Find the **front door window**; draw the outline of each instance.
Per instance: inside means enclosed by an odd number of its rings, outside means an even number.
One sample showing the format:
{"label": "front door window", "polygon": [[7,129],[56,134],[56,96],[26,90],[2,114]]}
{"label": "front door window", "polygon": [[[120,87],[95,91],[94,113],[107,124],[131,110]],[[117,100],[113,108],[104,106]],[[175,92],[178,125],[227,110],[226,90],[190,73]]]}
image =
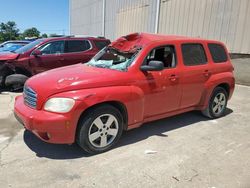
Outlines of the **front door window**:
{"label": "front door window", "polygon": [[64,41],[53,41],[55,42],[51,42],[47,43],[37,49],[41,51],[42,55],[56,54],[60,54],[64,53]]}

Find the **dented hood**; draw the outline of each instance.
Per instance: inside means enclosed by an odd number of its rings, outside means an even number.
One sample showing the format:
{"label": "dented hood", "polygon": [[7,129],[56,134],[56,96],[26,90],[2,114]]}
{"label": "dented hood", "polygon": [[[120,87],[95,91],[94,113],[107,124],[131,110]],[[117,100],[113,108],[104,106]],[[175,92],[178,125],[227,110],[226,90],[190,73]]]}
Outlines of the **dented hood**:
{"label": "dented hood", "polygon": [[0,60],[13,60],[15,59],[20,55],[15,53],[9,52],[0,52]]}
{"label": "dented hood", "polygon": [[53,69],[53,70],[38,74],[32,77],[26,82],[26,86],[30,87],[37,92],[38,96],[38,100],[46,100],[50,96],[54,94],[63,92],[76,90],[111,86],[120,85],[123,83],[122,80],[126,81],[126,72],[122,72],[115,70],[100,68],[93,67],[82,64],[75,64],[77,65],[69,66],[57,69]]}

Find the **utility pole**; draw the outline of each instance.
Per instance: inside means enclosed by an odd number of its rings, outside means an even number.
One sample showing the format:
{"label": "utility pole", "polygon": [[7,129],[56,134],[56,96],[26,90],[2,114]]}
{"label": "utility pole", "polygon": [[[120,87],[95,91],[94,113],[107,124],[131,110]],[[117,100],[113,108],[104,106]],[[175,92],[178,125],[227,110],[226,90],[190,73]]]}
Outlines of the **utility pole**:
{"label": "utility pole", "polygon": [[155,31],[154,31],[157,35],[159,28],[159,24],[160,10],[161,0],[157,0],[156,12],[155,25]]}
{"label": "utility pole", "polygon": [[103,0],[103,9],[102,14],[103,12],[102,19],[102,36],[105,37],[105,20],[106,6],[106,0]]}

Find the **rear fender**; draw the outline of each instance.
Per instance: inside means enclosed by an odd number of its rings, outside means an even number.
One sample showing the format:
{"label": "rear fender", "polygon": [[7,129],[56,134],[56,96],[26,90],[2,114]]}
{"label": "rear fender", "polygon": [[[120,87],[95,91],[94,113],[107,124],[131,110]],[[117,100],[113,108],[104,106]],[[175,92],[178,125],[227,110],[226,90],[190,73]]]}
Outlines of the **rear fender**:
{"label": "rear fender", "polygon": [[200,103],[200,105],[201,109],[205,109],[208,104],[213,91],[218,85],[223,84],[228,84],[229,86],[229,99],[230,99],[233,93],[235,85],[235,80],[232,72],[223,72],[225,73],[221,73],[214,75],[212,75],[206,83],[205,85],[205,89],[202,96]]}

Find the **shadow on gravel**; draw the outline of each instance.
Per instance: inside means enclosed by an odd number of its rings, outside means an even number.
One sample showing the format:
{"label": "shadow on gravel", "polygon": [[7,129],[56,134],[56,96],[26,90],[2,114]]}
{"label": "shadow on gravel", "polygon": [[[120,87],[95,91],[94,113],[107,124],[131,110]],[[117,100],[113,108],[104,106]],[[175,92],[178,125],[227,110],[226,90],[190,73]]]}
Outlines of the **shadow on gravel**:
{"label": "shadow on gravel", "polygon": [[65,144],[51,144],[44,142],[38,138],[31,132],[25,129],[23,137],[25,143],[31,150],[35,152],[38,157],[43,157],[53,159],[62,159],[60,160],[67,159],[71,159],[85,157],[91,156],[87,154],[76,144],[69,145]]}
{"label": "shadow on gravel", "polygon": [[[158,136],[167,137],[166,132],[176,129],[191,125],[195,123],[209,120],[201,115],[198,111],[194,111],[171,117],[144,124],[142,127],[125,132],[116,147],[120,147],[138,142],[148,138],[148,137],[158,135]],[[30,132],[26,130],[23,137],[26,144],[30,149],[36,153],[38,157],[43,157],[47,158],[60,160],[67,159],[71,159],[85,157],[90,157],[91,155],[86,154],[82,149],[75,144],[71,145],[51,144],[46,143],[40,140],[34,135]],[[233,112],[231,109],[227,109],[226,114],[227,115]]]}

